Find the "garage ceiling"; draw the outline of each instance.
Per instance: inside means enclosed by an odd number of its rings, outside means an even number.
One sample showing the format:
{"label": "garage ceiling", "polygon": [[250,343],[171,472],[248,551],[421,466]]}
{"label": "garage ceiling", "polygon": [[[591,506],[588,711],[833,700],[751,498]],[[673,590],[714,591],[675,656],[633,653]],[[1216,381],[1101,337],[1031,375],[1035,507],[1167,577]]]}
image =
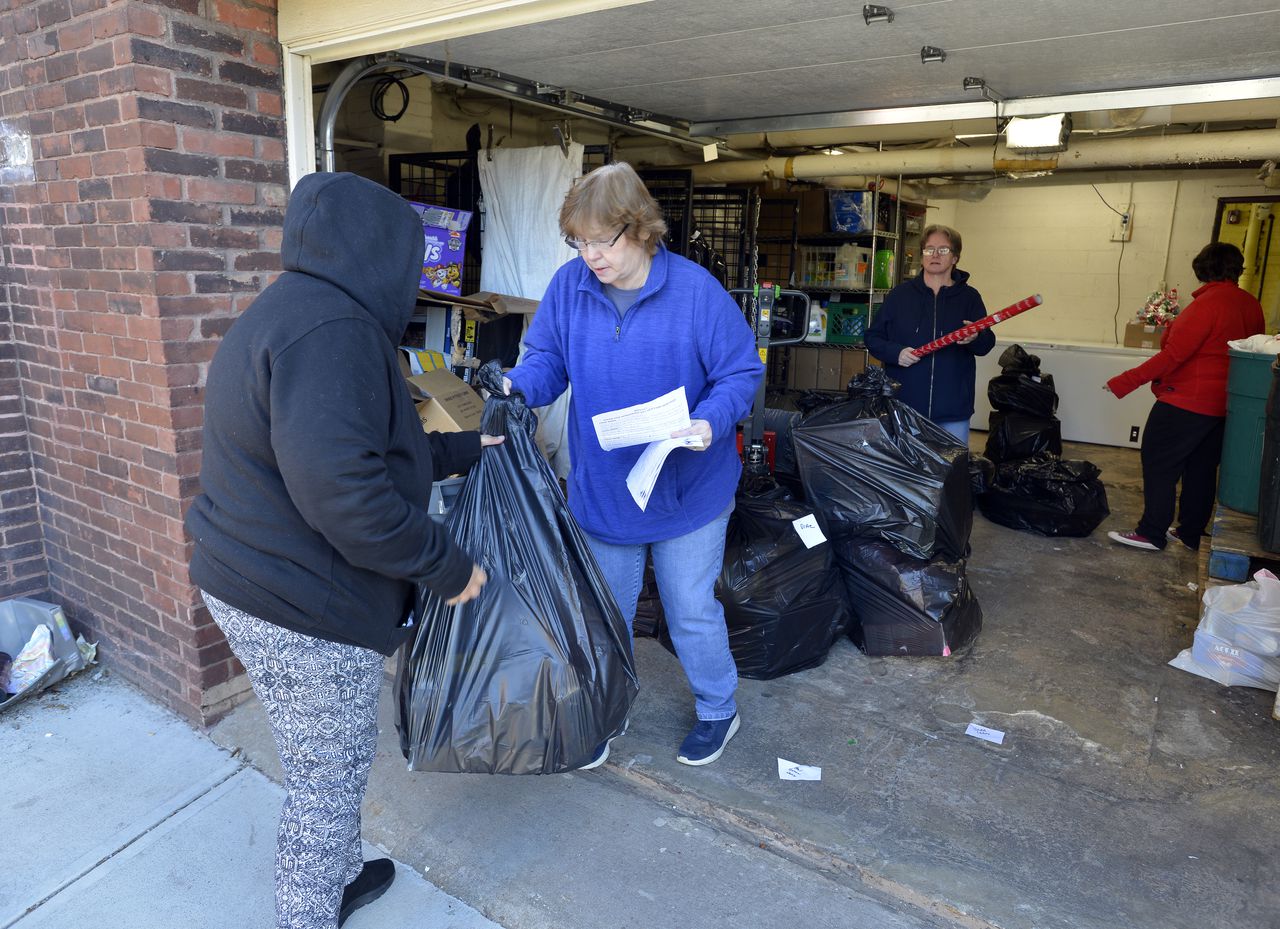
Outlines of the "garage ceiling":
{"label": "garage ceiling", "polygon": [[[1187,89],[1187,101],[1197,100],[1194,84],[1264,78],[1264,98],[1244,104],[1201,104],[1193,118],[1271,121],[1280,115],[1280,100],[1271,88],[1280,84],[1280,4],[1239,0],[889,0],[893,22],[864,23],[862,3],[820,0],[652,0],[609,10],[403,49],[411,54],[498,71],[687,121],[706,134],[858,123],[849,111],[984,103],[981,91],[963,89],[964,77],[982,77],[996,98],[1009,101],[1032,97],[1174,86]],[[921,63],[921,46],[944,48],[946,61]],[[937,135],[937,127],[920,126],[918,138]],[[804,121],[797,114],[843,114]],[[896,122],[916,122],[909,109]]]}

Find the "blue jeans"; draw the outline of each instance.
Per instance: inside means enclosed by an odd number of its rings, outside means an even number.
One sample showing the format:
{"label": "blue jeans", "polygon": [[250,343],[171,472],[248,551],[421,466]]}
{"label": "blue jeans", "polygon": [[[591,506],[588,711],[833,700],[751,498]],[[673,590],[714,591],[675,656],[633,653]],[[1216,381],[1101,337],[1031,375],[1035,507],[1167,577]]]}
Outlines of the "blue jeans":
{"label": "blue jeans", "polygon": [[696,715],[701,720],[731,719],[737,711],[734,698],[738,677],[729,646],[728,635],[722,606],[714,595],[714,586],[722,566],[729,510],[699,529],[673,539],[645,544],[614,545],[587,536],[594,554],[613,593],[631,633],[648,552],[652,552],[655,573],[668,630],[695,700]]}
{"label": "blue jeans", "polygon": [[970,430],[970,419],[952,421],[938,422],[937,425],[954,436],[963,444],[968,445]]}

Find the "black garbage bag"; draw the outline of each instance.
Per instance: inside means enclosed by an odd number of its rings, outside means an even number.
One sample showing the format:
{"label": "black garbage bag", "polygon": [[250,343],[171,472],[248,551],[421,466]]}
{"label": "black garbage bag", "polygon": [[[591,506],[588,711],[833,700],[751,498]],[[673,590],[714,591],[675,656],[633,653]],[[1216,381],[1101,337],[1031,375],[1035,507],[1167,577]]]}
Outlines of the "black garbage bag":
{"label": "black garbage bag", "polygon": [[1058,400],[1052,375],[1003,374],[992,378],[988,384],[988,400],[995,411],[1016,412],[1036,417],[1052,417],[1057,408]]}
{"label": "black garbage bag", "polygon": [[[791,499],[785,487],[743,480],[728,524],[723,567],[716,584],[716,595],[724,609],[730,647],[740,677],[767,680],[821,665],[833,643],[846,628],[848,617],[845,589],[834,563],[830,541],[807,547],[797,530],[794,521],[812,516],[825,536],[824,523],[805,502]],[[664,620],[659,627],[659,639],[668,650],[676,652]]]}
{"label": "black garbage bag", "polygon": [[1060,456],[1062,452],[1061,423],[1056,417],[1031,416],[1024,413],[994,411],[989,414],[989,429],[985,451],[986,456],[998,465],[1028,458],[1043,453]]}
{"label": "black garbage bag", "polygon": [[1040,358],[1025,351],[1021,345],[1015,343],[1009,346],[1003,351],[998,360],[1003,374],[1040,376]]}
{"label": "black garbage bag", "polygon": [[424,588],[418,598],[419,631],[401,652],[397,680],[400,744],[412,770],[469,773],[543,774],[574,770],[591,760],[601,742],[620,733],[637,689],[630,643],[623,618],[583,534],[570,513],[556,479],[533,440],[537,420],[520,395],[501,397],[501,369],[492,363],[480,370],[480,383],[493,394],[485,404],[481,430],[507,436],[503,444],[484,449],[449,516],[448,525],[459,545],[484,567],[490,579],[476,599],[452,608]]}
{"label": "black garbage bag", "polygon": [[633,637],[655,637],[664,620],[664,616],[654,570],[651,560],[647,560],[641,588],[639,593],[636,612],[632,622]]}
{"label": "black garbage bag", "polygon": [[820,665],[847,623],[846,597],[839,574],[835,569],[830,541],[807,547],[794,526],[796,520],[813,515],[821,530],[823,522],[805,502],[739,493],[727,532],[724,565],[716,586],[716,595],[724,607],[730,645],[740,676],[753,679],[770,679]]}
{"label": "black garbage bag", "polygon": [[802,415],[807,415],[842,401],[846,398],[837,393],[814,390],[808,390],[795,400],[795,405]]}
{"label": "black garbage bag", "polygon": [[855,644],[870,656],[949,656],[972,643],[982,628],[982,610],[967,581],[965,561],[941,559],[927,561],[915,559],[882,542],[843,541],[834,543],[835,555],[847,589],[853,613],[847,632]]}
{"label": "black garbage bag", "polygon": [[1046,454],[1036,457],[999,466],[992,486],[978,500],[980,511],[990,520],[1004,526],[1049,536],[1083,537],[1089,535],[1109,514],[1106,492],[1097,467],[1088,461],[1060,459]]}
{"label": "black garbage bag", "polygon": [[898,386],[877,367],[851,382],[848,401],[807,416],[792,431],[806,500],[826,520],[833,538],[878,538],[896,545],[902,552],[925,560],[939,554],[958,559],[966,554],[972,518],[968,449],[940,427],[888,394]]}
{"label": "black garbage bag", "polygon": [[991,485],[995,477],[996,467],[994,463],[983,455],[970,452],[969,466],[971,493],[975,501],[979,495],[985,492]]}

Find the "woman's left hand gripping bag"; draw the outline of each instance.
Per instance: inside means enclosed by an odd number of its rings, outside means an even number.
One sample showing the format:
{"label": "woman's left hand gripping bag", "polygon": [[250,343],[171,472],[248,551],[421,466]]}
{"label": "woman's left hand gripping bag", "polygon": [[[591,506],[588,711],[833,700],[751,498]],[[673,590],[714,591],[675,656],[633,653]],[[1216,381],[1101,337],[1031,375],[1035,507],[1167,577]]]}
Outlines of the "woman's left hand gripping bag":
{"label": "woman's left hand gripping bag", "polygon": [[397,675],[397,727],[410,770],[459,773],[548,774],[577,769],[591,760],[604,741],[621,733],[638,689],[630,641],[622,615],[550,468],[534,444],[535,416],[519,394],[502,396],[502,369],[492,362],[480,370],[480,382],[489,392],[482,420],[483,433],[507,436],[502,444],[484,448],[451,511],[448,524],[455,540],[490,577],[478,597],[463,605],[447,607],[442,598],[420,587],[417,602],[418,632],[400,652]]}

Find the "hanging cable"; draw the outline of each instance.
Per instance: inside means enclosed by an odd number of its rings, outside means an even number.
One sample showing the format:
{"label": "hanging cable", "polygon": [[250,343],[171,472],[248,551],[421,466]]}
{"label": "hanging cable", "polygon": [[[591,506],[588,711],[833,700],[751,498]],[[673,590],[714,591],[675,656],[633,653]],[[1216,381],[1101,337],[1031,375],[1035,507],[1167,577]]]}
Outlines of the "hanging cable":
{"label": "hanging cable", "polygon": [[[370,108],[373,114],[382,121],[396,122],[404,115],[408,108],[410,96],[407,86],[398,77],[391,75],[380,76],[374,83],[370,95]],[[395,113],[388,113],[384,105],[385,96],[388,90],[394,86],[399,90],[401,97],[401,106]]]}
{"label": "hanging cable", "polygon": [[1123,211],[1117,209],[1108,202],[1098,189],[1096,185],[1092,184],[1090,185],[1104,205],[1113,212],[1123,217],[1126,215]]}

